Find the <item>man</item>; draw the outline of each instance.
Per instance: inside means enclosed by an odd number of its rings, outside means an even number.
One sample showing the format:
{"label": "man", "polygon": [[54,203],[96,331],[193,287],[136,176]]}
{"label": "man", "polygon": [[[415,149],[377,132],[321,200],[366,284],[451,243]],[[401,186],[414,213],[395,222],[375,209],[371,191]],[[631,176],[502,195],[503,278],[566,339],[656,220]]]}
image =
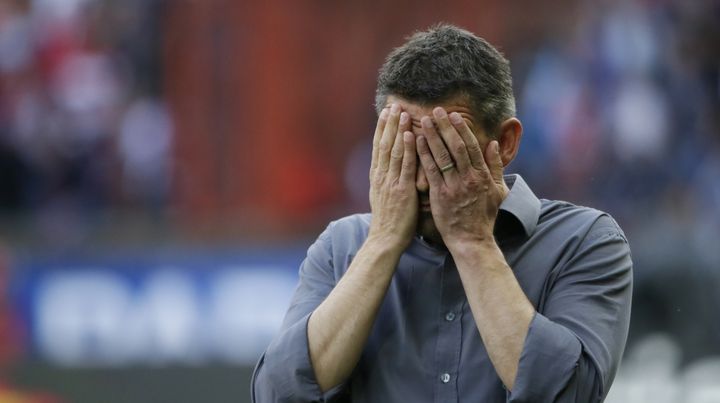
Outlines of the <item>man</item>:
{"label": "man", "polygon": [[619,226],[605,213],[563,202],[537,199],[519,175],[503,176],[503,169],[517,154],[523,127],[515,116],[509,64],[497,50],[475,35],[450,25],[440,25],[414,35],[389,55],[379,74],[376,104],[380,114],[374,136],[370,178],[371,215],[354,215],[331,223],[309,250],[300,270],[300,282],[280,331],[258,363],[252,382],[253,400],[258,403],[338,401],[373,402],[592,402],[604,400],[613,379],[625,345],[629,321],[632,276],[629,246]]}

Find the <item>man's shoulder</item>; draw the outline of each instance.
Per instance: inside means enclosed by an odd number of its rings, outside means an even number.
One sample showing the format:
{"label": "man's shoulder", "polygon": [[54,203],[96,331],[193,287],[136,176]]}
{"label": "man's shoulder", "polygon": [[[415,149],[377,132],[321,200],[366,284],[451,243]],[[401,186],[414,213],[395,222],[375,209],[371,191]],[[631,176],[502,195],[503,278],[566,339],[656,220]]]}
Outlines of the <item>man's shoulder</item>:
{"label": "man's shoulder", "polygon": [[335,245],[357,245],[363,243],[367,235],[370,222],[371,214],[367,213],[359,213],[350,215],[331,221],[326,229],[320,237],[330,242]]}
{"label": "man's shoulder", "polygon": [[363,232],[366,234],[369,227],[371,217],[371,213],[356,213],[336,219],[330,222],[328,229],[335,233],[345,233],[349,232],[353,233],[359,231]]}
{"label": "man's shoulder", "polygon": [[565,227],[585,234],[585,237],[593,238],[605,234],[614,234],[626,240],[626,237],[617,221],[607,212],[591,207],[583,206],[560,200],[555,200],[541,199],[541,209],[538,226],[552,226]]}

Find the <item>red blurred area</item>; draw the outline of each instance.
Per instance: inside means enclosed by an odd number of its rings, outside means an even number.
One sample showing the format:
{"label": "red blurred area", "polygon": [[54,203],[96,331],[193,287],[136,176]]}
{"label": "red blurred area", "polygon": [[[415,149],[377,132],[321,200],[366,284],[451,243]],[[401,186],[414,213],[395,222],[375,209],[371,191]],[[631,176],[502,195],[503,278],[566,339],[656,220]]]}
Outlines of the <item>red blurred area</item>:
{"label": "red blurred area", "polygon": [[369,143],[374,125],[374,89],[377,70],[388,52],[401,43],[404,36],[439,21],[450,21],[481,33],[505,48],[532,36],[545,20],[534,17],[520,35],[503,21],[527,19],[527,6],[540,14],[554,12],[563,2],[552,2],[552,5],[526,6],[523,13],[518,13],[520,6],[488,1],[462,1],[449,6],[436,2],[238,2],[224,1],[176,2],[168,9],[164,52],[167,97],[176,115],[176,196],[183,217],[260,216],[300,222],[348,203],[343,181],[345,159],[359,143]]}
{"label": "red blurred area", "polygon": [[0,383],[0,402],[5,403],[61,403],[63,400],[48,393],[40,392],[29,392],[19,391],[10,386]]}
{"label": "red blurred area", "polygon": [[22,327],[19,319],[11,304],[9,294],[8,296],[10,276],[10,260],[9,253],[0,245],[0,368],[5,368],[19,358],[23,352],[23,336]]}

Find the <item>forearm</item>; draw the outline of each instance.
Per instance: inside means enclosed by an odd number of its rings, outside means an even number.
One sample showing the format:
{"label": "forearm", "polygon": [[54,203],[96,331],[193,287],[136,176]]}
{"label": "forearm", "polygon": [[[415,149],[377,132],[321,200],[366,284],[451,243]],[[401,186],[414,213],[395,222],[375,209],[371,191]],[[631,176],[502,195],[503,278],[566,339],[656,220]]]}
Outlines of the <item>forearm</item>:
{"label": "forearm", "polygon": [[513,388],[518,369],[518,365],[530,324],[536,311],[522,290],[498,246],[492,241],[481,241],[476,243],[450,249],[456,264],[477,326],[486,349],[499,377],[509,390]]}
{"label": "forearm", "polygon": [[345,274],[328,296],[311,315],[308,324],[308,340],[311,360],[318,384],[322,390],[326,391],[344,381],[352,372],[358,361],[390,282],[401,253],[398,249],[391,247],[386,243],[369,238],[359,251]]}

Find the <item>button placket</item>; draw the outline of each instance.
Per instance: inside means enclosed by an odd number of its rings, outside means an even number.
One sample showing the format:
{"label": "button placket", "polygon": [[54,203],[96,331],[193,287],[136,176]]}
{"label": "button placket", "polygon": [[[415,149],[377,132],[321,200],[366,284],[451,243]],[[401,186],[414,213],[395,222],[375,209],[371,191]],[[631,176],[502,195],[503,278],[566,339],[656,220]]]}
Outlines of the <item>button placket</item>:
{"label": "button placket", "polygon": [[463,302],[465,297],[462,282],[452,259],[449,255],[442,268],[441,287],[441,304],[440,309],[437,313],[440,326],[435,354],[435,365],[437,378],[433,402],[438,403],[458,403],[458,373],[462,340],[462,325],[461,316]]}

